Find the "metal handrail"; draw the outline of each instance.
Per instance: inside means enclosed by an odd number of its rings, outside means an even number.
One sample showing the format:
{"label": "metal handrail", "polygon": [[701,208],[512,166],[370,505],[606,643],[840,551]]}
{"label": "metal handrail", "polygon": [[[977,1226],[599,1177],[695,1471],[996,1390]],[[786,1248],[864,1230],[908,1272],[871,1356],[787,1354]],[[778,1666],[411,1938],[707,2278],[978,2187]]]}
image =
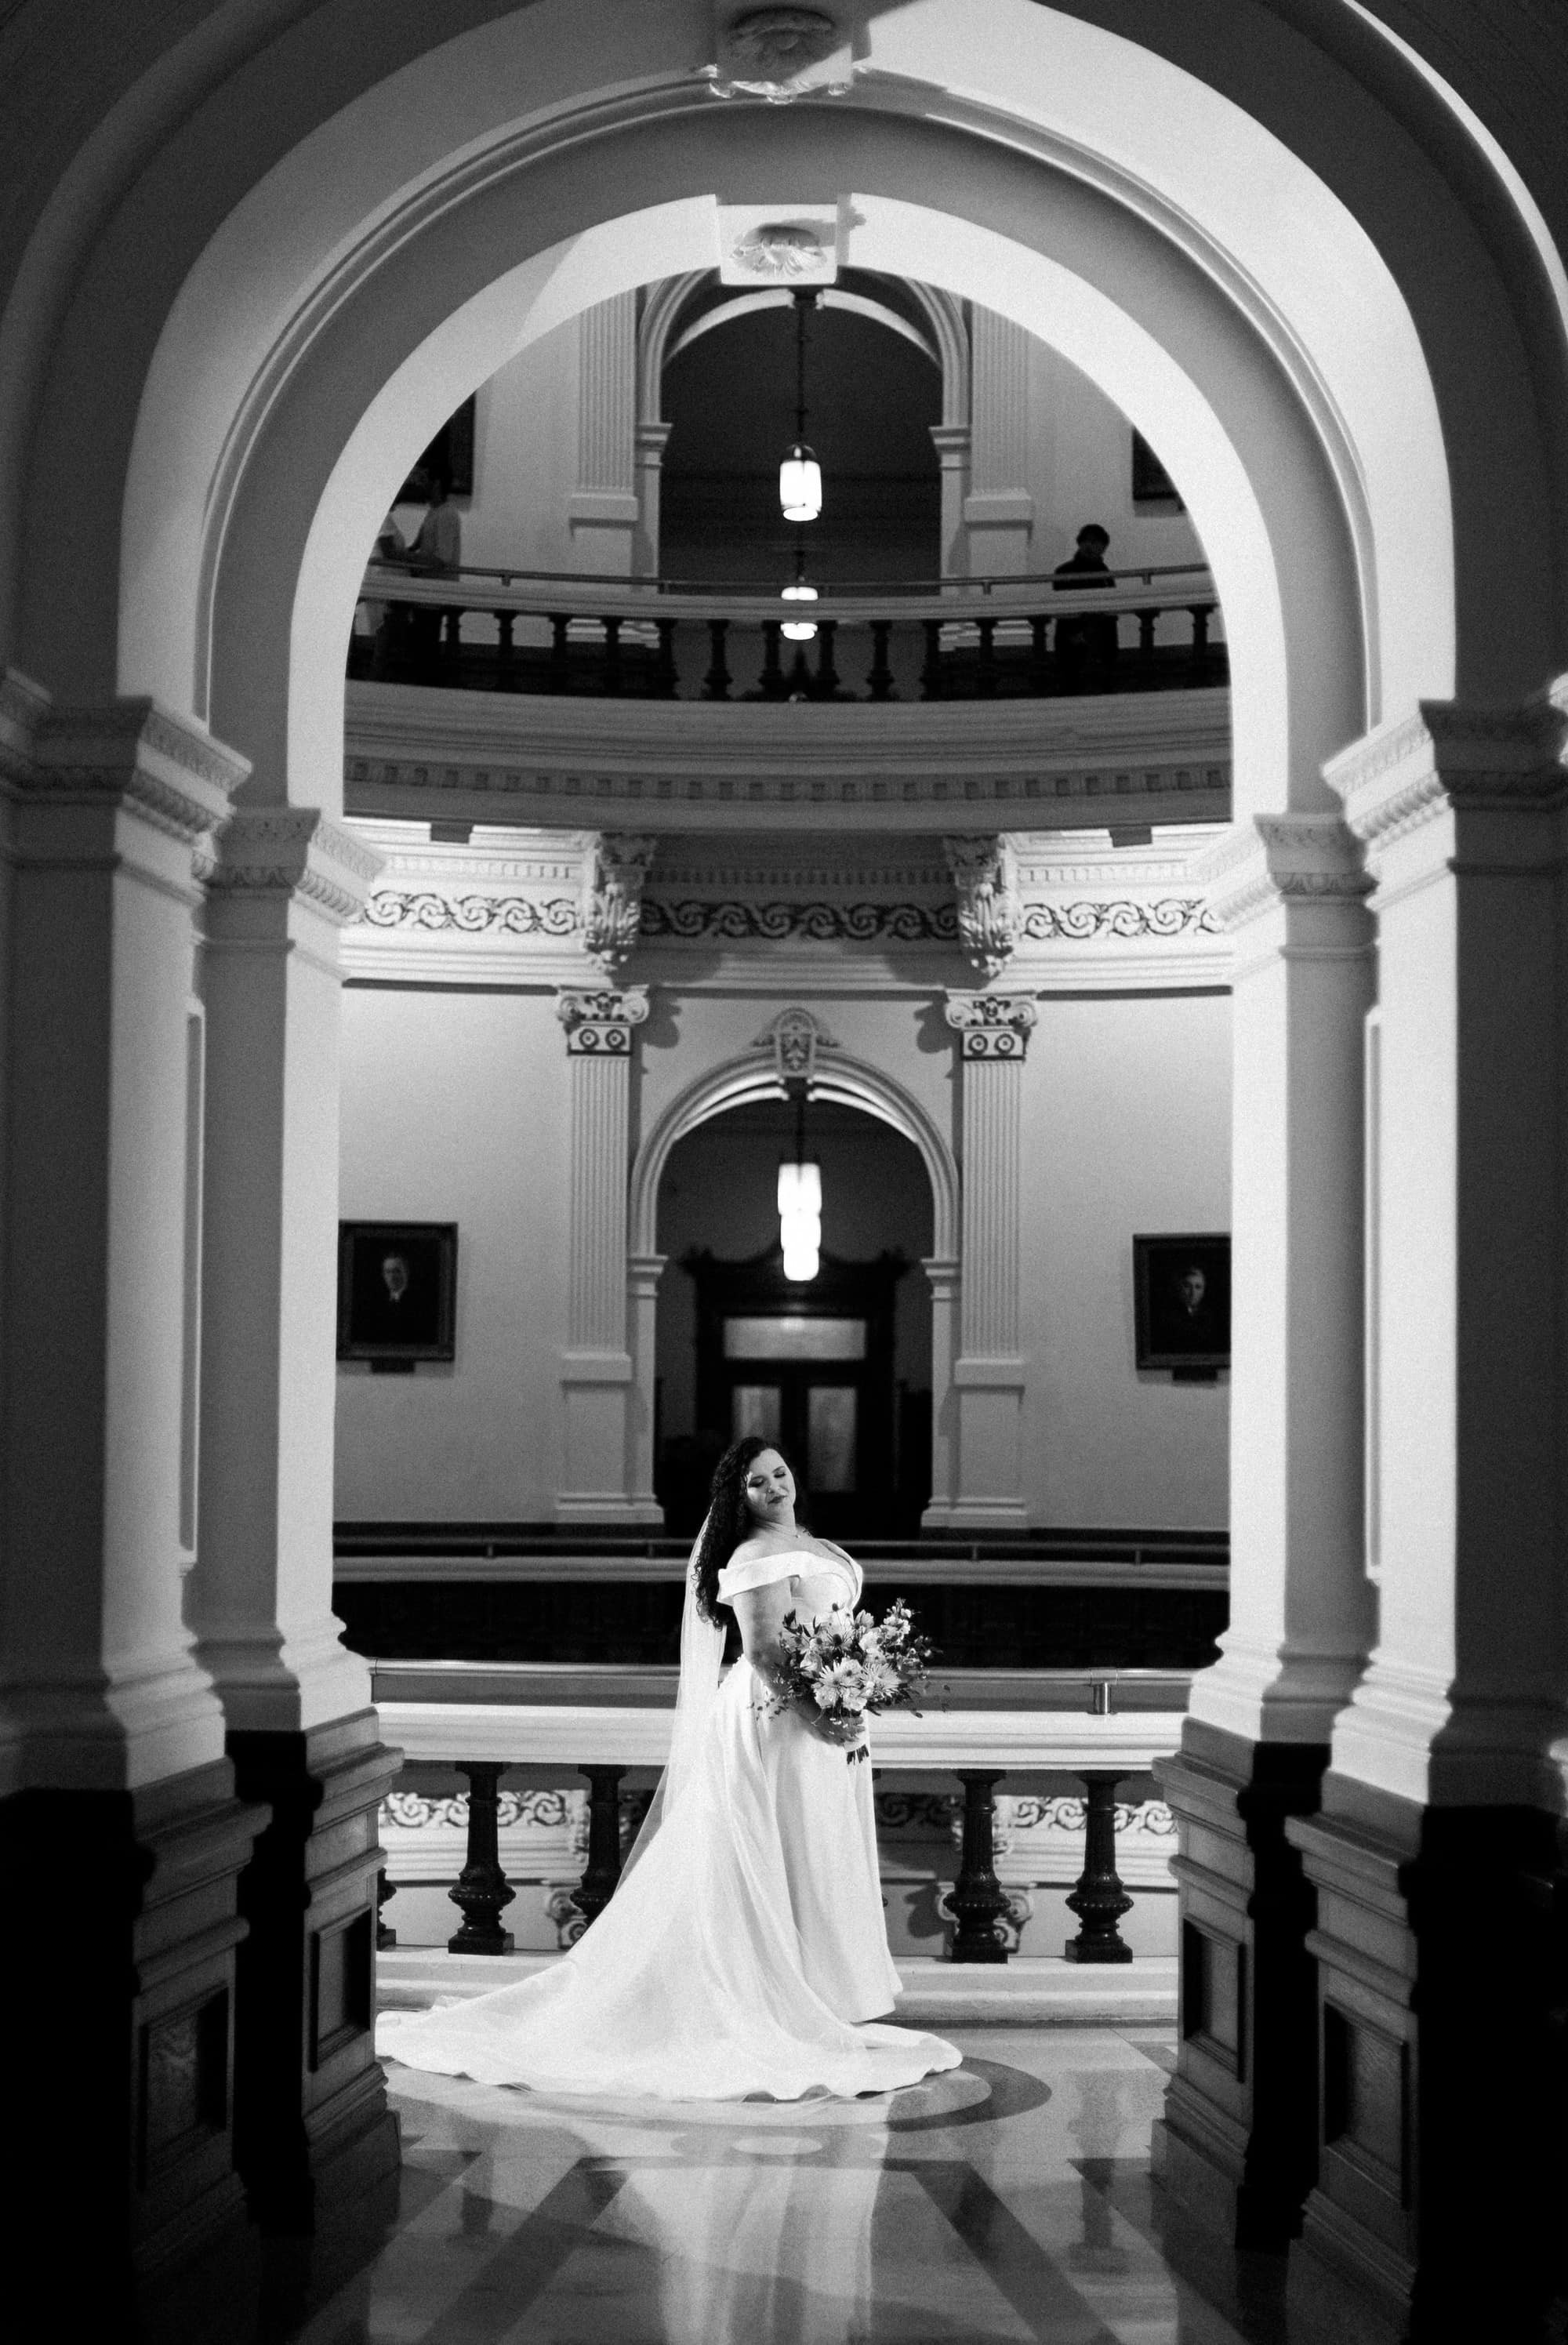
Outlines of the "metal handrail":
{"label": "metal handrail", "polygon": [[[710,600],[744,594],[777,601],[781,590],[778,579],[685,580],[656,575],[628,578],[627,574],[460,564],[441,573],[410,569],[396,562],[371,564],[372,568],[402,577],[498,579],[502,584],[600,584],[659,595],[697,595]],[[854,594],[863,599],[884,599],[890,595],[951,598],[956,593],[977,591],[985,596],[996,590],[1057,584],[1056,571],[1029,574],[983,574],[976,577],[908,581],[848,580],[818,586],[820,599]],[[1151,583],[1156,579],[1179,576],[1210,577],[1207,563],[1189,563],[1106,571],[1113,580]]]}

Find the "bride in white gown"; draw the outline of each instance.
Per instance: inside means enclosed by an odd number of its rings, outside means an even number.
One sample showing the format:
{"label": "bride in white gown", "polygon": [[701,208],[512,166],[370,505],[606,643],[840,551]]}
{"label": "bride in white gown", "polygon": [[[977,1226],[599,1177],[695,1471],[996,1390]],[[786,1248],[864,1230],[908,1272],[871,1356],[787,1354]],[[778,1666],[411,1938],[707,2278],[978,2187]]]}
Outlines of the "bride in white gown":
{"label": "bride in white gown", "polygon": [[[847,1556],[795,1524],[794,1477],[778,1451],[751,1436],[732,1446],[714,1474],[712,1505],[691,1561],[683,1625],[681,1685],[670,1759],[652,1811],[613,1899],[570,1953],[533,1977],[429,2013],[384,2015],[378,2027],[378,2051],[413,2068],[541,2090],[711,2100],[885,2092],[959,2064],[961,2053],[939,2037],[872,2021],[890,2009],[900,1984],[888,1951],[879,1882],[869,1765],[846,1765],[845,1731],[794,1709],[772,1713],[783,1618],[858,1602],[862,1573]],[[723,1679],[722,1606],[737,1616],[744,1654]]]}

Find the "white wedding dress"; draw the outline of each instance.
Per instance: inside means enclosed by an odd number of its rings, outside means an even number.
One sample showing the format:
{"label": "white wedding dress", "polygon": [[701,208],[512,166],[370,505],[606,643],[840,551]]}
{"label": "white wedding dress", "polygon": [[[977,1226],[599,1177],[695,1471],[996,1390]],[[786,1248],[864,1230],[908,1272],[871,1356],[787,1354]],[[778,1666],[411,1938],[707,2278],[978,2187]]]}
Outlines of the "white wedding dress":
{"label": "white wedding dress", "polygon": [[[960,2064],[960,2051],[935,2035],[869,2022],[890,2009],[900,1982],[888,1951],[878,1873],[869,1764],[851,1763],[794,1713],[767,1714],[768,1690],[744,1657],[721,1682],[723,1636],[698,1615],[688,1577],[677,1728],[659,1801],[612,1900],[570,1953],[543,1974],[428,2013],[383,2015],[377,2051],[414,2068],[544,2091],[709,2100],[882,2093]],[[730,1566],[719,1578],[720,1600],[802,1573],[834,1586],[833,1601],[856,1603],[862,1577],[852,1561],[796,1549]]]}

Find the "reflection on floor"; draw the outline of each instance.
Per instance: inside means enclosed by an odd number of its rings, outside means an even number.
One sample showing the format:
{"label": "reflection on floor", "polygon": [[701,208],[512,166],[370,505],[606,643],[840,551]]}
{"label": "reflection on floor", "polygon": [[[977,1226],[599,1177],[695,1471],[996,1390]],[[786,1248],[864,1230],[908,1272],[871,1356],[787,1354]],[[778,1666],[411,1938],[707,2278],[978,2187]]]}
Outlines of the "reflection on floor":
{"label": "reflection on floor", "polygon": [[954,2032],[967,2056],[961,2070],[885,2099],[722,2106],[569,2101],[389,2070],[406,2147],[401,2215],[382,2253],[295,2334],[303,2345],[927,2345],[1032,2340],[1057,2345],[1321,2345],[1317,2332],[1284,2317],[1282,2261],[1221,2252],[1186,2227],[1148,2181],[1148,2137],[1173,2057],[1168,2031],[986,2028]]}

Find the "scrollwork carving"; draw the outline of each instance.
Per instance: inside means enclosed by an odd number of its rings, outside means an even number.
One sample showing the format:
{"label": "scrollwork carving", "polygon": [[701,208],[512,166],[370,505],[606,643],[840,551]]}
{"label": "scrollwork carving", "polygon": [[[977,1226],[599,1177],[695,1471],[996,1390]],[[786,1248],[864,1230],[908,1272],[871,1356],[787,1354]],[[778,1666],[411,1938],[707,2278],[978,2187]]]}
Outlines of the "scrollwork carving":
{"label": "scrollwork carving", "polygon": [[581,922],[585,950],[604,975],[612,979],[636,945],[640,928],[643,887],[657,848],[657,838],[649,835],[602,834],[591,840],[586,857],[581,906]]}
{"label": "scrollwork carving", "polygon": [[1016,857],[1007,839],[996,837],[945,836],[943,845],[956,891],[956,927],[964,951],[977,973],[992,980],[1002,972],[1015,951],[1019,920]]}

